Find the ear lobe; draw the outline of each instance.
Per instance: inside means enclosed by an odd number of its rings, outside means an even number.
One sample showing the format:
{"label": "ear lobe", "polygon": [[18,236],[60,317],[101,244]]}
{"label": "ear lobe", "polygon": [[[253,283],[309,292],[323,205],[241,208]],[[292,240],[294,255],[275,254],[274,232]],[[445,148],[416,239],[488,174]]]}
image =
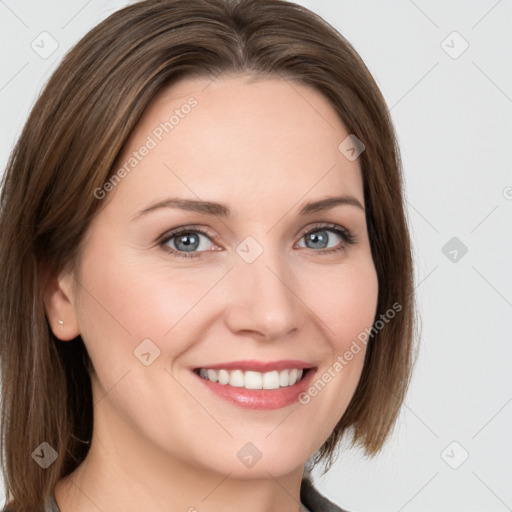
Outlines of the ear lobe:
{"label": "ear lobe", "polygon": [[68,273],[63,271],[58,275],[48,272],[45,273],[43,297],[46,312],[52,331],[57,338],[63,341],[68,341],[77,337],[80,333],[74,304],[73,287],[73,277]]}

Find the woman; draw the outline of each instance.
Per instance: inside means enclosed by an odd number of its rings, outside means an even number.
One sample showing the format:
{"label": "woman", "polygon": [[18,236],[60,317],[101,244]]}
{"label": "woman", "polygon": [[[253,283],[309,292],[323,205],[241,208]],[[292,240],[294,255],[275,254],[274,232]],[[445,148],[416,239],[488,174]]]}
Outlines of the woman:
{"label": "woman", "polygon": [[91,510],[288,511],[342,510],[316,491],[308,473],[315,464],[332,466],[340,440],[346,437],[373,456],[381,449],[393,426],[408,385],[413,359],[414,313],[411,248],[403,206],[400,158],[386,104],[367,68],[349,43],[327,23],[303,7],[279,0],[145,0],[118,11],[87,34],[66,56],[36,103],[10,159],[3,181],[0,245],[1,279],[2,446],[7,502],[5,510],[79,512]]}

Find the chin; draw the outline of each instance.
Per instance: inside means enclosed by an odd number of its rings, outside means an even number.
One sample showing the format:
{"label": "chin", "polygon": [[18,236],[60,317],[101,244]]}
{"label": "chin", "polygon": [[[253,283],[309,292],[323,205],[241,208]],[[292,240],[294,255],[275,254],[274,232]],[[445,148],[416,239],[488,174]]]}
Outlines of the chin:
{"label": "chin", "polygon": [[269,479],[269,474],[275,477],[280,477],[302,468],[314,449],[310,453],[304,451],[304,443],[298,442],[288,449],[274,445],[274,443],[264,442],[237,441],[231,440],[231,445],[235,445],[234,449],[228,446],[222,453],[211,453],[206,461],[203,453],[203,465],[208,466],[211,470],[224,475],[230,474],[230,478],[249,479]]}

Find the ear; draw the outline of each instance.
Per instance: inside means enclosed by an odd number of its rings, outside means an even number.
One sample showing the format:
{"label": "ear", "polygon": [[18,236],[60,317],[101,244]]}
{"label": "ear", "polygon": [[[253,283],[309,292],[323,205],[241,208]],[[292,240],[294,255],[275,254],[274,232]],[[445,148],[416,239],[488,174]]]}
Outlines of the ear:
{"label": "ear", "polygon": [[43,278],[43,299],[47,316],[53,333],[59,339],[63,341],[68,341],[77,337],[80,333],[75,307],[75,298],[73,292],[74,288],[73,286],[74,280],[72,275],[66,271],[56,274],[46,269]]}

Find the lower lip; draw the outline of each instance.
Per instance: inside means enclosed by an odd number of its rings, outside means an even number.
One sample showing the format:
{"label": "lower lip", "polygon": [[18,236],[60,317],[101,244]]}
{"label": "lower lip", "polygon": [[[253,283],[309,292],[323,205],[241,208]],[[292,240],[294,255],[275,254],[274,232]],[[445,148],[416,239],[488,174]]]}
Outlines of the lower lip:
{"label": "lower lip", "polygon": [[220,397],[229,402],[245,409],[260,410],[270,410],[279,409],[290,405],[298,401],[299,395],[307,389],[315,371],[312,367],[306,373],[300,381],[293,385],[276,389],[266,390],[261,389],[255,390],[250,390],[243,387],[238,387],[220,384],[201,377],[195,373],[194,374],[207,388]]}

